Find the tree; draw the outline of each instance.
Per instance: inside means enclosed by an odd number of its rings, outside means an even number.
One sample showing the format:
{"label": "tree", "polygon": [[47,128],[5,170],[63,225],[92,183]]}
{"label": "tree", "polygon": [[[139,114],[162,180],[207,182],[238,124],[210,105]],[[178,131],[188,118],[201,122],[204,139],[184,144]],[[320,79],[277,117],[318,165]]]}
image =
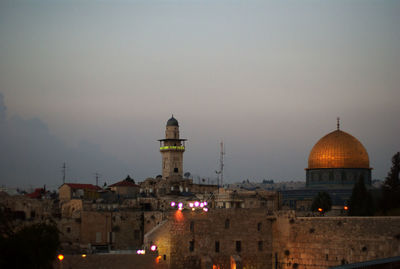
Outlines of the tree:
{"label": "tree", "polygon": [[397,152],[392,158],[392,166],[386,178],[382,187],[382,197],[380,205],[383,213],[387,213],[390,209],[400,208],[400,181],[399,177],[400,169],[400,152]]}
{"label": "tree", "polygon": [[12,230],[12,220],[3,207],[0,211],[1,226],[0,243],[0,268],[26,268],[43,269],[52,268],[52,264],[56,256],[60,244],[59,237],[59,232],[55,224],[39,223],[23,227],[16,231]]}
{"label": "tree", "polygon": [[353,188],[351,198],[350,196],[349,211],[349,215],[352,216],[370,216],[374,214],[374,206],[372,196],[368,191],[365,185],[364,178],[361,174],[360,176]]}
{"label": "tree", "polygon": [[320,208],[322,209],[322,212],[326,212],[331,210],[332,205],[332,201],[330,195],[326,192],[319,192],[313,199],[313,200],[311,208],[312,211],[319,211],[319,207]]}

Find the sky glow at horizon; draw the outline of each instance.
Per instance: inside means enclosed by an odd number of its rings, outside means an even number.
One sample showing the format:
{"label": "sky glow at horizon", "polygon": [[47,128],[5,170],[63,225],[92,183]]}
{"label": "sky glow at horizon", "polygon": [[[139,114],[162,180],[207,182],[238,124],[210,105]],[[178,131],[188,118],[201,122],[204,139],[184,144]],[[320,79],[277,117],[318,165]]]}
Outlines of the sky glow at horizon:
{"label": "sky glow at horizon", "polygon": [[67,163],[67,181],[94,184],[96,171],[101,174],[100,183],[113,184],[130,174],[137,182],[161,174],[161,157],[158,139],[164,139],[166,122],[172,113],[179,122],[181,138],[186,138],[183,169],[196,177],[215,179],[219,164],[219,143],[222,138],[226,146],[225,182],[270,180],[304,180],[308,156],[313,145],[324,135],[336,129],[336,117],[341,117],[341,129],[357,138],[368,151],[373,178],[383,179],[391,166],[391,158],[400,148],[400,30],[400,1],[210,1],[153,1],[0,1],[0,92],[4,96],[0,100],[0,148],[0,185],[37,187],[46,184],[54,188],[61,184],[63,162]]}

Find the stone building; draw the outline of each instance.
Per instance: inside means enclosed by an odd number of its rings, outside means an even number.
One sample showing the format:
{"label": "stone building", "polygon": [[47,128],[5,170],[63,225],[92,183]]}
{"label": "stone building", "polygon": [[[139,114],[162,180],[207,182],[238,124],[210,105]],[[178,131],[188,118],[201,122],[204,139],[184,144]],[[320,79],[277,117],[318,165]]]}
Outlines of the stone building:
{"label": "stone building", "polygon": [[124,180],[120,181],[109,186],[110,190],[115,193],[118,197],[119,198],[136,198],[137,194],[139,193],[139,189],[140,189],[139,185],[135,184],[135,181],[128,175]]}
{"label": "stone building", "polygon": [[98,191],[102,189],[101,188],[97,186],[90,184],[67,183],[66,183],[64,183],[59,189],[59,197],[60,201],[64,202],[73,199],[85,199],[92,200],[96,199],[100,197],[100,195]]}

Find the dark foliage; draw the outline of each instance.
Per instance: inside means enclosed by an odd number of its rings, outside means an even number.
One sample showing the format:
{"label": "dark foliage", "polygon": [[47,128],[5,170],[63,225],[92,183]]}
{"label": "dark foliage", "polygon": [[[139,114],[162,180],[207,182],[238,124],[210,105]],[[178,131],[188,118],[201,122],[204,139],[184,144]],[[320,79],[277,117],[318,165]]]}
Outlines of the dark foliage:
{"label": "dark foliage", "polygon": [[311,208],[312,211],[318,211],[318,208],[322,208],[324,213],[325,212],[330,211],[332,206],[332,201],[330,195],[326,192],[319,192],[313,199],[312,205]]}
{"label": "dark foliage", "polygon": [[382,187],[382,196],[380,204],[381,210],[385,213],[393,209],[400,208],[400,181],[399,177],[400,169],[400,152],[397,152],[392,158],[392,166],[388,174]]}
{"label": "dark foliage", "polygon": [[9,224],[12,222],[4,210],[1,210],[0,215],[1,222],[0,247],[0,268],[24,268],[43,269],[52,268],[52,264],[56,256],[58,248],[60,244],[59,239],[59,232],[55,224],[50,224],[40,223],[22,227],[22,228],[15,232],[11,229],[12,225]]}
{"label": "dark foliage", "polygon": [[351,198],[350,196],[349,211],[349,215],[352,216],[370,216],[374,214],[374,205],[371,193],[367,190],[364,181],[364,177],[361,175],[356,183],[353,188]]}

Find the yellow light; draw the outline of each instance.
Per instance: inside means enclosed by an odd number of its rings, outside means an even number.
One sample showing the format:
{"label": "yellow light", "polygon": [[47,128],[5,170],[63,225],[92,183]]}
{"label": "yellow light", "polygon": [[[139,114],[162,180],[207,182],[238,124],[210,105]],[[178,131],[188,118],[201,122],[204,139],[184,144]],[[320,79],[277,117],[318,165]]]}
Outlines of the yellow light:
{"label": "yellow light", "polygon": [[344,206],[344,210],[348,211],[347,210],[349,209],[348,206]]}
{"label": "yellow light", "polygon": [[183,146],[162,146],[164,147],[160,147],[160,150],[177,149],[175,150],[183,150],[186,148]]}
{"label": "yellow light", "polygon": [[81,258],[86,258],[87,255],[85,254],[80,255],[83,257]]}
{"label": "yellow light", "polygon": [[57,257],[61,262],[64,258],[65,257],[61,254],[60,253]]}
{"label": "yellow light", "polygon": [[322,208],[318,208],[318,211],[321,212],[324,210]]}

